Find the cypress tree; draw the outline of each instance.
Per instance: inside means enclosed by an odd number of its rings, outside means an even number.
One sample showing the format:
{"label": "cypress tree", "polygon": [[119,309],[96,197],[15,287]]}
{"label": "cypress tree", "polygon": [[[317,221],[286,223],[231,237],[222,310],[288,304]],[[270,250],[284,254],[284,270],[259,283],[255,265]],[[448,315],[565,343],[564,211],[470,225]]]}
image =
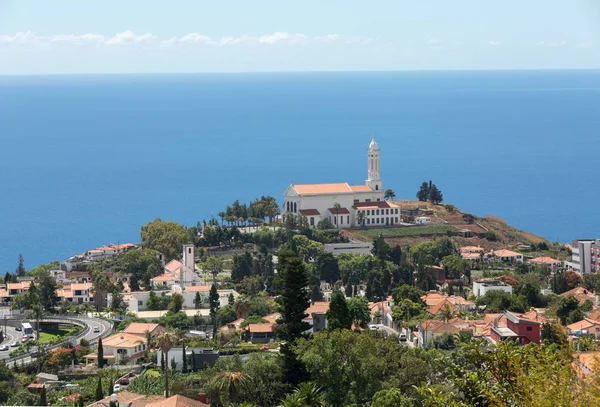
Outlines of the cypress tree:
{"label": "cypress tree", "polygon": [[183,359],[182,366],[182,373],[188,373],[188,367],[187,360],[186,349],[185,344],[182,344],[182,355]]}
{"label": "cypress tree", "polygon": [[192,360],[192,370],[193,372],[197,372],[198,370],[196,358],[196,355],[193,349],[191,354]]}
{"label": "cypress tree", "polygon": [[100,338],[99,337],[97,354],[98,358],[98,362],[97,360],[98,368],[100,369],[104,367],[103,350],[102,338]]}
{"label": "cypress tree", "polygon": [[164,373],[165,370],[165,359],[164,352],[161,351],[161,368]]}
{"label": "cypress tree", "polygon": [[44,385],[41,390],[39,403],[37,404],[40,406],[47,406],[47,404],[46,389]]}
{"label": "cypress tree", "polygon": [[101,376],[98,376],[98,382],[96,390],[96,401],[102,400],[104,397],[103,391],[102,387]]}
{"label": "cypress tree", "polygon": [[335,289],[332,296],[329,308],[327,312],[327,318],[328,328],[332,330],[339,329],[350,329],[352,324],[352,318],[344,295],[339,289]]}
{"label": "cypress tree", "polygon": [[218,318],[217,314],[220,304],[219,300],[219,296],[216,285],[214,283],[210,290],[209,296],[210,310],[210,314],[211,322],[213,326],[213,339],[216,338],[218,327]]}

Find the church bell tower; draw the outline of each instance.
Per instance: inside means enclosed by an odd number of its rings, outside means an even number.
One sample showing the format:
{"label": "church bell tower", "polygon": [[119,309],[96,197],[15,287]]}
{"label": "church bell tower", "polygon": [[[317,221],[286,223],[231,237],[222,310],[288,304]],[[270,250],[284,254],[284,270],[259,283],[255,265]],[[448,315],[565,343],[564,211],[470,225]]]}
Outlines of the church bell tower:
{"label": "church bell tower", "polygon": [[375,140],[374,136],[373,134],[372,140],[369,146],[368,151],[368,178],[366,184],[374,191],[382,191],[382,182],[380,178],[380,150],[378,145]]}

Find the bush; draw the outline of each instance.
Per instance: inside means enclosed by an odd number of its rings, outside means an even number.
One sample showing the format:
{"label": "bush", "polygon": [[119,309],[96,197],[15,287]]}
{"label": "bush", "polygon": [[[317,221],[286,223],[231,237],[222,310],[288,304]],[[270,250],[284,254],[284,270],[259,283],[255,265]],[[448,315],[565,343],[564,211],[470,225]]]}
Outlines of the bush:
{"label": "bush", "polygon": [[445,204],[444,207],[447,211],[452,212],[454,212],[455,208],[456,207],[452,204]]}
{"label": "bush", "polygon": [[494,242],[499,240],[498,237],[498,236],[494,231],[490,230],[488,230],[487,232],[486,230],[485,236],[486,240]]}

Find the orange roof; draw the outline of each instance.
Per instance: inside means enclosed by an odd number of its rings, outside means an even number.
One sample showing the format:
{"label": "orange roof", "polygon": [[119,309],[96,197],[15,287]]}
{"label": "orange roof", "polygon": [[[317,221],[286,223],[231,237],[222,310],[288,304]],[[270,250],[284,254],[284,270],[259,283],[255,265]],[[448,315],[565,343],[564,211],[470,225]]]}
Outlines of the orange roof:
{"label": "orange roof", "polygon": [[178,281],[179,279],[179,277],[175,275],[173,275],[169,273],[165,273],[151,279],[155,282],[166,281]]}
{"label": "orange roof", "polygon": [[292,185],[298,195],[303,195],[333,194],[340,193],[349,193],[353,192],[349,185],[346,183],[335,183],[331,184],[314,184]]}
{"label": "orange roof", "polygon": [[106,346],[118,348],[134,348],[140,346],[140,342],[142,343],[146,343],[145,337],[130,334],[122,332],[123,333],[118,333],[104,339],[103,340],[103,346]]}
{"label": "orange roof", "polygon": [[312,314],[314,313],[321,314],[326,313],[329,309],[329,302],[315,302],[304,312],[308,315],[306,319],[312,319]]}
{"label": "orange roof", "polygon": [[541,256],[543,257],[538,257],[530,260],[530,262],[538,264],[554,264],[561,263],[561,261],[547,256]]}
{"label": "orange roof", "polygon": [[351,190],[354,192],[372,192],[372,190],[369,186],[365,185],[359,185],[355,186],[350,186]]}
{"label": "orange roof", "polygon": [[561,294],[559,295],[562,297],[566,297],[570,295],[572,295],[576,297],[581,305],[588,299],[592,301],[594,308],[595,306],[595,296],[594,294],[583,287],[580,286],[568,291]]}
{"label": "orange roof", "polygon": [[460,248],[461,253],[469,253],[480,252],[484,252],[484,250],[482,247],[478,246],[465,246]]}
{"label": "orange roof", "polygon": [[189,286],[185,287],[184,291],[210,291],[211,287],[212,286],[206,285],[201,285],[197,286]]}
{"label": "orange roof", "polygon": [[274,324],[270,323],[259,323],[255,324],[248,324],[246,328],[249,332],[254,333],[265,333],[272,332],[274,327]]}
{"label": "orange roof", "polygon": [[433,315],[437,315],[439,314],[448,307],[451,310],[457,312],[455,313],[460,313],[460,312],[456,306],[452,302],[449,298],[446,298],[446,299],[433,306],[429,309],[428,310],[429,313]]}
{"label": "orange roof", "polygon": [[461,256],[463,259],[479,259],[481,258],[481,254],[480,253],[470,252],[463,252],[462,251]]}
{"label": "orange roof", "polygon": [[542,315],[542,313],[546,310],[541,308],[539,313],[537,310],[532,308],[531,310],[527,312],[522,314],[517,314],[520,316],[524,319],[541,323],[545,323],[550,322],[550,319]]}
{"label": "orange roof", "polygon": [[299,212],[301,215],[306,216],[319,216],[320,214],[320,212],[318,210],[314,209],[300,209]]}
{"label": "orange roof", "polygon": [[262,317],[262,318],[272,323],[276,323],[277,319],[278,319],[282,316],[281,315],[280,313],[273,313]]}
{"label": "orange roof", "polygon": [[179,273],[181,266],[182,268],[182,263],[176,260],[172,260],[164,267],[165,271],[165,272],[172,273]]}
{"label": "orange roof", "polygon": [[10,290],[20,290],[18,289],[24,290],[29,289],[30,285],[31,285],[31,281],[23,281],[25,282],[12,283],[8,283],[7,285],[7,289]]}
{"label": "orange roof", "polygon": [[501,250],[494,251],[493,254],[498,257],[519,257],[524,256],[520,253],[519,253],[505,249],[499,249]]}
{"label": "orange roof", "polygon": [[146,404],[146,407],[209,407],[209,405],[196,400],[191,399],[181,395],[175,395],[166,399],[159,401]]}
{"label": "orange roof", "polygon": [[56,293],[57,297],[62,298],[73,298],[73,293],[71,290],[65,289],[56,289]]}
{"label": "orange roof", "polygon": [[8,297],[8,291],[4,289],[0,289],[0,298],[4,298]]}
{"label": "orange roof", "polygon": [[[160,395],[154,395],[148,396],[140,394],[129,392],[126,390],[116,393],[117,399],[118,404],[123,405],[127,405],[131,407],[146,407],[150,405],[150,403],[156,403],[157,401],[164,400],[164,396]],[[97,401],[86,407],[104,407],[108,406],[111,400],[111,395],[99,401]],[[105,355],[106,358],[109,357]]]}
{"label": "orange roof", "polygon": [[576,331],[584,329],[588,329],[597,325],[600,325],[594,321],[588,320],[586,317],[582,320],[574,323],[567,326],[567,330],[568,329],[572,331]]}
{"label": "orange roof", "polygon": [[243,317],[238,319],[228,324],[227,324],[220,328],[220,330],[225,331],[237,331],[241,329],[241,325],[244,321]]}
{"label": "orange roof", "polygon": [[163,328],[159,324],[153,323],[131,323],[123,332],[127,334],[135,334],[133,335],[141,334],[145,335],[146,332],[154,332],[158,328]]}
{"label": "orange roof", "polygon": [[439,303],[444,301],[447,297],[447,295],[441,293],[436,291],[430,291],[425,294],[426,295],[421,296],[421,299],[429,306],[433,306],[438,304]]}
{"label": "orange roof", "polygon": [[73,283],[70,288],[72,291],[79,290],[90,290],[93,288],[93,284],[91,283]]}
{"label": "orange roof", "polygon": [[420,325],[423,330],[431,332],[435,334],[452,333],[458,333],[460,330],[452,324],[443,321],[437,320],[425,320]]}
{"label": "orange roof", "polygon": [[589,314],[587,318],[591,320],[598,321],[600,322],[600,309],[596,309]]}

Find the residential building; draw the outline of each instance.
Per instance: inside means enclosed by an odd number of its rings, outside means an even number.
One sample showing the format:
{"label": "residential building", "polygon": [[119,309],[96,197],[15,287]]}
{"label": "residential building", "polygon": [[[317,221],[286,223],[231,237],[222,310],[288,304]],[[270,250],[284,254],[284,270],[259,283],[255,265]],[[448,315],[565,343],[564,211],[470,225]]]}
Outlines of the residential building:
{"label": "residential building", "polygon": [[422,322],[417,326],[418,332],[417,339],[418,337],[418,346],[424,347],[427,343],[430,340],[437,336],[448,334],[452,335],[461,332],[457,327],[450,323],[439,320],[427,320]]}
{"label": "residential building", "polygon": [[509,250],[505,249],[498,250],[489,252],[491,256],[496,258],[503,262],[511,263],[520,262],[522,263],[525,260],[523,254]]}
{"label": "residential building", "polygon": [[326,314],[329,309],[329,302],[315,302],[304,312],[309,315],[302,321],[311,324],[311,328],[307,332],[315,333],[327,328],[327,318]]}
{"label": "residential building", "polygon": [[547,265],[552,268],[557,268],[562,266],[562,261],[546,256],[545,256],[534,258],[530,260],[529,259],[529,263],[536,265],[540,265],[544,264]]}
{"label": "residential building", "polygon": [[483,296],[488,292],[494,290],[498,290],[506,292],[512,294],[513,289],[511,285],[505,283],[501,280],[492,278],[484,278],[473,281],[473,294],[477,296]]}
{"label": "residential building", "polygon": [[110,244],[107,246],[102,246],[95,249],[91,249],[84,253],[84,258],[89,261],[96,261],[103,260],[124,252],[137,246],[131,243],[114,245],[116,244]]}
{"label": "residential building", "polygon": [[[103,354],[104,358],[109,365],[121,363],[124,359],[135,363],[143,356],[147,348],[147,340],[145,336],[120,332],[103,339]],[[83,356],[87,361],[96,362],[98,357],[97,353],[94,353]]]}
{"label": "residential building", "polygon": [[56,294],[60,301],[65,301],[74,303],[78,304],[89,303],[93,302],[94,298],[93,293],[93,283],[71,283],[60,288],[56,290]]}
{"label": "residential building", "polygon": [[459,296],[453,295],[455,296],[450,296],[440,297],[441,299],[431,306],[428,310],[429,313],[436,316],[441,314],[446,309],[448,309],[455,312],[456,315],[460,315],[463,311],[464,312],[475,309],[475,303],[467,300]]}
{"label": "residential building", "polygon": [[209,407],[209,404],[180,395],[175,395],[167,398],[163,395],[150,395],[148,396],[131,392],[124,390],[125,391],[118,392],[87,406],[88,407],[110,407],[111,405],[115,405],[119,407]]}
{"label": "residential building", "polygon": [[540,345],[540,322],[529,320],[520,315],[507,311],[503,315],[506,319],[506,326],[502,326],[498,322],[499,316],[495,319],[490,328],[490,334],[489,338],[495,343],[505,340],[516,340],[519,344],[524,345],[532,342]]}
{"label": "residential building", "polygon": [[431,218],[429,217],[415,217],[414,219],[414,223],[418,225],[426,225],[431,223]]}
{"label": "residential building", "polygon": [[597,307],[598,303],[598,297],[592,292],[580,286],[573,289],[560,294],[561,297],[567,297],[572,295],[578,299],[580,305],[583,305],[587,300],[592,301],[593,307]]}
{"label": "residential building", "polygon": [[384,194],[383,183],[380,176],[380,149],[373,136],[367,152],[367,162],[368,166],[367,179],[364,185],[350,185],[346,183],[316,184],[291,184],[284,193],[283,217],[289,214],[304,216],[310,227],[316,227],[321,220],[328,219],[336,228],[347,228],[360,226],[369,227],[377,227],[400,224],[400,210],[399,206],[384,200]]}
{"label": "residential building", "polygon": [[589,318],[585,318],[582,320],[574,323],[567,326],[568,331],[569,335],[577,336],[588,335],[593,335],[595,339],[600,339],[600,322]]}
{"label": "residential building", "polygon": [[594,273],[600,272],[600,239],[580,239],[572,242],[572,260],[569,262],[565,262],[565,264],[568,268],[581,274]]}
{"label": "residential building", "polygon": [[269,343],[274,337],[274,329],[276,325],[272,323],[258,323],[256,324],[248,324],[246,327],[246,336],[253,344],[262,343]]}
{"label": "residential building", "polygon": [[140,337],[146,338],[150,336],[151,340],[156,340],[159,334],[164,331],[164,327],[156,323],[139,323],[135,322],[128,325],[123,332],[123,333]]}
{"label": "residential building", "polygon": [[7,283],[5,289],[0,288],[0,301],[7,303],[11,302],[14,297],[15,296],[24,292],[28,290],[31,284],[31,281],[23,281],[16,283]]}

